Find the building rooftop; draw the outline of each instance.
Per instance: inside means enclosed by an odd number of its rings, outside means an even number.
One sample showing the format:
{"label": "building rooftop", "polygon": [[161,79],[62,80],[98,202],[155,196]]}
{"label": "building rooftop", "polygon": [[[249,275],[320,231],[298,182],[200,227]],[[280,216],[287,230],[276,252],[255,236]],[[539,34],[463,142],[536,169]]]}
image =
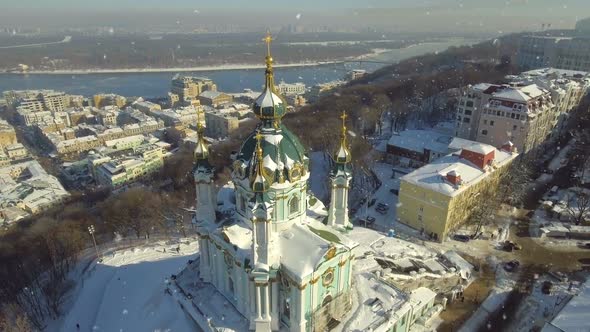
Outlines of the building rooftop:
{"label": "building rooftop", "polygon": [[588,314],[590,311],[590,285],[587,280],[582,287],[582,289],[579,294],[574,296],[556,316],[551,322],[545,324],[541,332],[549,332],[558,331],[563,332],[588,331]]}
{"label": "building rooftop", "polygon": [[[491,166],[487,166],[483,170],[468,160],[456,154],[450,154],[434,161],[402,177],[401,180],[425,188],[441,193],[448,196],[455,196],[469,187],[485,178],[494,171],[495,168],[501,166],[514,159],[519,154],[502,151],[483,143],[476,143],[463,149],[478,153],[485,154],[494,151],[494,160]],[[455,185],[449,182],[446,178],[447,174],[453,171],[461,177],[461,185]]]}

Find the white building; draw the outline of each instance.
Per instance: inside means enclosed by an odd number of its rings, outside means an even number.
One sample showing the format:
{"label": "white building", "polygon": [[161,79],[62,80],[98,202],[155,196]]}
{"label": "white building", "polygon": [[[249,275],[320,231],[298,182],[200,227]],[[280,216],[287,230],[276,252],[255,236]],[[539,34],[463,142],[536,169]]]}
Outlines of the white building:
{"label": "white building", "polygon": [[33,160],[12,165],[0,168],[0,222],[9,223],[17,221],[30,215],[38,213],[64,201],[69,195],[60,183],[57,178],[46,173],[39,163]]}
{"label": "white building", "polygon": [[301,95],[305,93],[306,92],[306,88],[305,84],[300,82],[294,83],[286,83],[282,81],[277,85],[277,89],[280,94],[286,96]]}

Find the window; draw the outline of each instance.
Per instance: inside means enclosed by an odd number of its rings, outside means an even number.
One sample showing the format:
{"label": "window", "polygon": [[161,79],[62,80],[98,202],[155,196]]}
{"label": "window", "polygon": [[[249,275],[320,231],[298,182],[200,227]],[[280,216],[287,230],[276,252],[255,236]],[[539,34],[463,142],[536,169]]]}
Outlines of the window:
{"label": "window", "polygon": [[487,135],[488,131],[486,130],[482,130],[481,134],[483,135]]}
{"label": "window", "polygon": [[290,298],[285,298],[283,301],[283,315],[286,317],[284,318],[290,319]]}
{"label": "window", "polygon": [[515,113],[511,113],[511,118],[514,119],[515,117]]}
{"label": "window", "polygon": [[289,205],[289,213],[292,214],[297,213],[299,210],[299,198],[296,196],[295,196],[290,200]]}
{"label": "window", "polygon": [[463,122],[468,123],[470,123],[470,118],[465,117],[463,120]]}
{"label": "window", "polygon": [[466,103],[466,107],[473,107],[474,104],[473,101],[467,101]]}
{"label": "window", "polygon": [[513,130],[517,130],[517,125],[513,125]]}
{"label": "window", "polygon": [[515,117],[518,121],[520,118],[520,114],[516,114]]}
{"label": "window", "polygon": [[490,126],[494,126],[494,121],[490,121]]}
{"label": "window", "polygon": [[465,110],[464,113],[466,115],[472,115],[472,111],[470,110]]}
{"label": "window", "polygon": [[486,125],[487,125],[487,120],[483,120],[483,124]]}

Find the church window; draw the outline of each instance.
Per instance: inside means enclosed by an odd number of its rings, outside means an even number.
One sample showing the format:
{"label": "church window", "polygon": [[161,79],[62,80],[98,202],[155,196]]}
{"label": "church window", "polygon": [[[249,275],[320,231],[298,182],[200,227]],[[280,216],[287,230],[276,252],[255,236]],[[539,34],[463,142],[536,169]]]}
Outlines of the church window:
{"label": "church window", "polygon": [[290,319],[290,298],[285,298],[283,301],[283,316],[288,319]]}
{"label": "church window", "polygon": [[241,210],[245,212],[246,210],[247,203],[245,197],[242,195],[240,195],[240,206]]}
{"label": "church window", "polygon": [[293,197],[289,202],[289,213],[292,214],[299,212],[299,199],[297,196],[293,196]]}
{"label": "church window", "polygon": [[325,306],[329,304],[332,300],[332,297],[329,293],[324,299],[322,303],[322,306]]}
{"label": "church window", "polygon": [[325,286],[329,285],[333,282],[334,278],[334,274],[333,269],[329,269],[326,273],[324,273],[322,282]]}

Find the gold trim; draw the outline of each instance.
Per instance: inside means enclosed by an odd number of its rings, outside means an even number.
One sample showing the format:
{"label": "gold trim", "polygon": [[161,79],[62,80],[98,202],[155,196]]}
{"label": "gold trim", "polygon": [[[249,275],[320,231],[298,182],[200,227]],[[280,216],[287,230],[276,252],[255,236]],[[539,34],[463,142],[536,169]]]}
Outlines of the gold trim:
{"label": "gold trim", "polygon": [[325,255],[326,259],[329,260],[336,256],[336,247],[332,245],[331,245],[329,250],[328,251]]}
{"label": "gold trim", "polygon": [[312,278],[309,283],[312,284],[318,283],[317,282],[320,278],[318,275],[316,278]]}
{"label": "gold trim", "polygon": [[304,285],[299,285],[295,283],[295,284],[299,290],[303,290],[307,287],[307,283],[303,284]]}
{"label": "gold trim", "polygon": [[346,265],[346,260],[342,260],[344,261],[340,261],[338,264],[339,267],[341,267],[345,265]]}

